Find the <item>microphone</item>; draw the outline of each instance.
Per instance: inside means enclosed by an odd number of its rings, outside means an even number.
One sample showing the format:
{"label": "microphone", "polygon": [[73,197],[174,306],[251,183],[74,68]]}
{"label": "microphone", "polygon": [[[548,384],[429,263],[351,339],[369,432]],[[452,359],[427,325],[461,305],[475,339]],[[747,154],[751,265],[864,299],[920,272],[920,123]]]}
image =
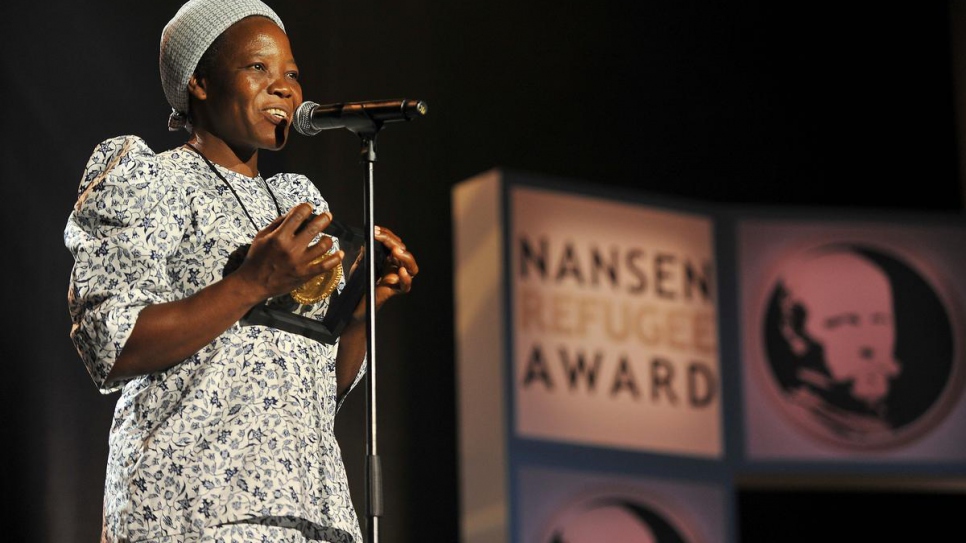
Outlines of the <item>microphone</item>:
{"label": "microphone", "polygon": [[428,110],[427,104],[420,100],[396,99],[359,102],[351,102],[322,105],[309,101],[304,101],[295,112],[292,125],[299,134],[313,136],[323,130],[345,128],[353,132],[379,129],[386,122],[407,121],[425,115]]}

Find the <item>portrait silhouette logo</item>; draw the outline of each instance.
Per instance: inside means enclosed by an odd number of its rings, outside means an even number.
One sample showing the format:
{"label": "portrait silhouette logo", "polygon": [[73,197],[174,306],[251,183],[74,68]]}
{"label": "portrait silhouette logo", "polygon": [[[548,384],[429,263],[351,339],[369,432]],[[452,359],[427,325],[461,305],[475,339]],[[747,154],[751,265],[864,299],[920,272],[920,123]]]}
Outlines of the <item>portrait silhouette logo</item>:
{"label": "portrait silhouette logo", "polygon": [[539,543],[596,543],[607,541],[626,543],[699,543],[698,539],[681,519],[688,514],[677,511],[673,515],[665,504],[661,504],[659,496],[644,496],[642,492],[629,489],[610,488],[586,493],[572,499],[553,515]]}
{"label": "portrait silhouette logo", "polygon": [[961,392],[960,371],[956,366],[953,327],[945,301],[914,264],[889,251],[867,245],[829,244],[804,251],[781,263],[781,271],[770,290],[762,324],[767,372],[784,412],[800,427],[825,441],[850,449],[889,448],[921,437],[941,421]]}

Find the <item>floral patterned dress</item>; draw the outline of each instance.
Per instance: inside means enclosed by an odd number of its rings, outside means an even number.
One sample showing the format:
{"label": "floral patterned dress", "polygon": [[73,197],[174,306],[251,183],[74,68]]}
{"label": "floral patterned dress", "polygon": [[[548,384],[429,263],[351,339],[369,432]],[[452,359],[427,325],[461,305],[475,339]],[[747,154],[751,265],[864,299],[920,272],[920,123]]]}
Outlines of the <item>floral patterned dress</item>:
{"label": "floral patterned dress", "polygon": [[[140,137],[122,136],[102,142],[93,152],[80,183],[78,199],[65,228],[65,243],[75,258],[68,296],[73,325],[70,335],[95,384],[104,395],[121,389],[111,426],[104,503],[104,541],[139,542],[232,541],[236,534],[249,533],[258,540],[287,526],[295,541],[363,542],[333,427],[339,404],[334,363],[337,347],[269,327],[234,325],[190,358],[166,370],[120,382],[104,382],[144,306],[182,299],[220,279],[230,254],[278,215],[272,195],[283,213],[307,200],[318,213],[329,209],[316,188],[304,175],[280,174],[267,180],[247,177],[218,166],[222,181],[196,152],[185,147],[155,154]],[[327,304],[299,307],[302,315],[321,319]],[[364,364],[353,387],[365,372]]]}

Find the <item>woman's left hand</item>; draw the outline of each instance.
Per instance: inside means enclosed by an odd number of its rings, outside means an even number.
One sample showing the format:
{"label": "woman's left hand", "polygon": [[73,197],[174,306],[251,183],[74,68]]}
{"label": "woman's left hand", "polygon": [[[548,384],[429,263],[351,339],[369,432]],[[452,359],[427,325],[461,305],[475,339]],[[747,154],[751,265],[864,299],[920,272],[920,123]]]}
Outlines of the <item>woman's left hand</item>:
{"label": "woman's left hand", "polygon": [[[418,274],[419,268],[414,256],[407,248],[401,238],[385,227],[376,226],[374,230],[375,241],[383,244],[388,252],[383,265],[382,275],[377,279],[375,292],[376,296],[376,309],[380,308],[387,300],[394,296],[407,293],[411,290],[414,277]],[[358,319],[363,318],[365,313],[365,297],[353,315]],[[361,254],[355,265],[362,265]]]}

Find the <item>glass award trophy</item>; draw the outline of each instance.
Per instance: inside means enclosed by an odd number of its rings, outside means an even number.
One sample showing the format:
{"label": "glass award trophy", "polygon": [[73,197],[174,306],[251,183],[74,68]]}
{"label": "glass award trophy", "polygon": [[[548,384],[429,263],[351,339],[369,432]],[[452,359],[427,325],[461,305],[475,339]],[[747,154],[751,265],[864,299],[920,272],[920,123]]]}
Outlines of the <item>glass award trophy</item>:
{"label": "glass award trophy", "polygon": [[[348,226],[334,219],[322,233],[337,239],[337,248],[345,252],[340,266],[313,278],[289,293],[271,298],[251,309],[240,321],[241,326],[262,325],[305,336],[325,344],[334,344],[351,318],[353,313],[368,290],[367,268],[361,259],[365,252],[365,236],[362,229]],[[240,266],[250,245],[243,245],[232,254],[224,270],[224,275],[228,275]],[[387,253],[385,246],[377,242],[374,253],[376,277],[381,276],[383,264]],[[321,320],[306,315],[315,304],[329,304]],[[345,284],[341,291],[337,288],[344,277]]]}

